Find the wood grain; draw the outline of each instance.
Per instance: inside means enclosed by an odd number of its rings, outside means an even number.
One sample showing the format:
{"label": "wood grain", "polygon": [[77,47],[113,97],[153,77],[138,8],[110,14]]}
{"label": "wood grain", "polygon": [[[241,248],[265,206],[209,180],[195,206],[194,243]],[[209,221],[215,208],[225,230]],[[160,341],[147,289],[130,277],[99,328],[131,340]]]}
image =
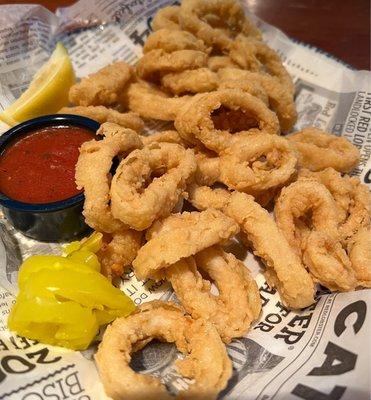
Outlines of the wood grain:
{"label": "wood grain", "polygon": [[[246,0],[250,10],[263,20],[279,28],[291,37],[319,48],[327,52],[358,69],[370,69],[370,0],[365,0]],[[58,7],[68,6],[75,2],[71,0],[24,0],[16,3],[36,3],[41,4],[53,11]],[[0,4],[12,3],[8,0],[0,0]]]}

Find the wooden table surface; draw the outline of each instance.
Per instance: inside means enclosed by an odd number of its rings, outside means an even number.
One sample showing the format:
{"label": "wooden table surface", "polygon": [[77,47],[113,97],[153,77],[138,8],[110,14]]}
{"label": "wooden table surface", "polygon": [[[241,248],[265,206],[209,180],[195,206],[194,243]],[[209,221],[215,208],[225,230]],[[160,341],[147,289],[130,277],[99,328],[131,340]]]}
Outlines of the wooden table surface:
{"label": "wooden table surface", "polygon": [[[293,38],[320,48],[347,63],[357,69],[370,69],[370,0],[246,0],[251,11],[267,22],[277,27]],[[19,3],[39,3],[53,11],[58,7],[73,4],[75,0],[30,0],[20,1],[0,0],[0,4]]]}

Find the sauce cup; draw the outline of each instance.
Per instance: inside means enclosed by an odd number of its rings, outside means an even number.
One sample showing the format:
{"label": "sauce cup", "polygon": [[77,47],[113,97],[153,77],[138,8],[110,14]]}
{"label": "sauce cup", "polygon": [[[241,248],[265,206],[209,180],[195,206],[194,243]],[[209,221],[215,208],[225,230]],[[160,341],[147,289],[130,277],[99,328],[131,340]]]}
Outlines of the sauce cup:
{"label": "sauce cup", "polygon": [[[88,233],[91,229],[86,225],[82,214],[84,199],[83,193],[79,193],[71,197],[62,200],[45,203],[30,203],[16,200],[3,193],[1,186],[0,189],[0,204],[7,219],[15,228],[26,236],[40,241],[51,242],[65,242],[84,235]],[[79,127],[91,132],[93,138],[99,127],[99,123],[86,117],[64,114],[58,114],[54,115],[49,115],[31,119],[11,128],[0,137],[0,157],[2,157],[6,148],[11,144],[37,130],[49,127]]]}

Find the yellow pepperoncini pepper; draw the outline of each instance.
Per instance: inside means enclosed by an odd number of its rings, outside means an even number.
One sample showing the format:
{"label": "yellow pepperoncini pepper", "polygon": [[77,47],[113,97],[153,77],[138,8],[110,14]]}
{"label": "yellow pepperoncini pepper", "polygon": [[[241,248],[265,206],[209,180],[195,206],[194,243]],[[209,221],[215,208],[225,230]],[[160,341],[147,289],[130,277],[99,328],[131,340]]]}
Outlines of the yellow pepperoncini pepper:
{"label": "yellow pepperoncini pepper", "polygon": [[86,241],[74,242],[64,248],[64,256],[46,255],[32,256],[25,260],[21,266],[18,279],[20,292],[8,318],[8,327],[20,335],[46,343],[65,347],[76,350],[86,349],[98,333],[100,325],[104,325],[121,316],[126,316],[132,312],[135,307],[131,299],[118,289],[113,286],[100,272],[100,263],[95,253],[99,250],[102,244],[102,234],[94,233]]}

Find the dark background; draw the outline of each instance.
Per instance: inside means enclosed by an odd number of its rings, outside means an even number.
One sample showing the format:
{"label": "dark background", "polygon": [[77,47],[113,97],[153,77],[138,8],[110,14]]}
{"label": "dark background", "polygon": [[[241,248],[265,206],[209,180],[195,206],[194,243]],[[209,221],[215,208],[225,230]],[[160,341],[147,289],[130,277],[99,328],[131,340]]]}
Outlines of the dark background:
{"label": "dark background", "polygon": [[[289,36],[322,49],[357,69],[370,69],[370,0],[246,0],[251,12],[255,13],[260,18],[284,31]],[[39,3],[53,11],[59,6],[65,6],[73,4],[76,0],[36,0],[20,1],[0,0],[0,4],[19,3]]]}

